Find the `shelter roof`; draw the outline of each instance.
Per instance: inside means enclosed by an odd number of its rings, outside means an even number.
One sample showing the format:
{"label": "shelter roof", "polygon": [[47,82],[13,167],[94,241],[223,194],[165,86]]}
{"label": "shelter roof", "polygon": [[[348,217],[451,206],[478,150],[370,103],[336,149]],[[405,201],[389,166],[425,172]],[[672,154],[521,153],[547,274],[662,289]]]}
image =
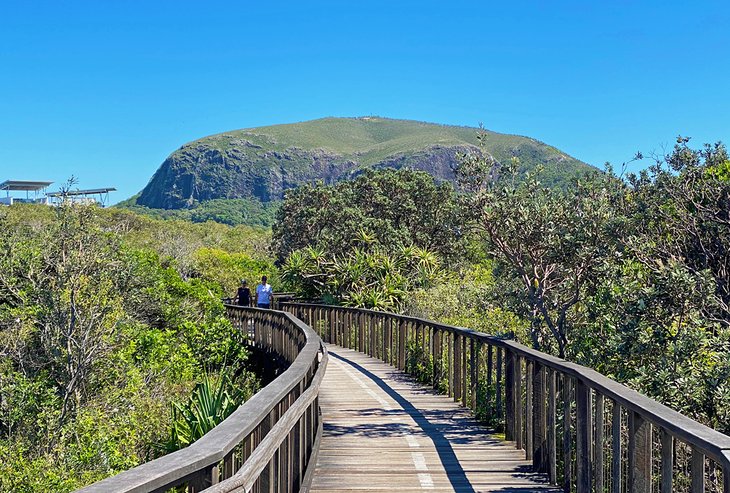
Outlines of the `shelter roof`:
{"label": "shelter roof", "polygon": [[59,191],[55,192],[51,192],[46,195],[51,197],[70,196],[80,196],[84,195],[101,194],[116,191],[116,188],[110,187],[103,188],[89,189],[80,190],[76,190],[64,192]]}
{"label": "shelter roof", "polygon": [[0,184],[0,190],[17,191],[38,191],[43,189],[54,183],[49,181],[36,181],[14,180],[6,180]]}

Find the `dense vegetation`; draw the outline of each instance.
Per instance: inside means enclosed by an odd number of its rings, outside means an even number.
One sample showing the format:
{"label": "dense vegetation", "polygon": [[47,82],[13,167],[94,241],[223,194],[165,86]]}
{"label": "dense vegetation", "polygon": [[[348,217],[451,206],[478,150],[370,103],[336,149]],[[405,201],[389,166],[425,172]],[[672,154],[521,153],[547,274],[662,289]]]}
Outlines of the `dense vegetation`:
{"label": "dense vegetation", "polygon": [[195,224],[175,219],[161,221],[120,209],[20,206],[0,209],[0,467],[0,488],[21,491],[70,490],[189,443],[222,418],[256,388],[237,334],[223,316],[220,298],[233,293],[240,279],[269,274],[275,289],[293,289],[305,298],[347,305],[403,312],[513,338],[533,347],[585,364],[725,433],[730,433],[730,161],[722,144],[694,149],[681,137],[673,150],[638,175],[618,176],[610,170],[583,174],[559,188],[543,181],[542,170],[474,148],[465,149],[456,168],[459,188],[414,169],[365,170],[352,180],[328,185],[320,182],[289,191],[275,218],[273,231],[208,222]]}
{"label": "dense vegetation", "polygon": [[[247,228],[232,228],[212,223],[196,225],[180,221],[156,221],[127,212],[67,205],[56,208],[21,205],[0,209],[0,349],[0,491],[67,491],[136,465],[148,459],[186,445],[208,427],[225,416],[257,388],[257,378],[246,365],[247,357],[240,332],[234,330],[224,315],[221,297],[232,292],[240,277],[272,273],[272,265],[266,258],[267,233]],[[213,412],[201,412],[200,403],[208,392],[221,402]]]}
{"label": "dense vegetation", "polygon": [[[730,161],[722,144],[692,150],[687,139],[680,137],[672,153],[655,159],[655,163],[637,176],[617,177],[611,170],[586,174],[567,187],[548,186],[539,179],[539,170],[526,172],[517,159],[501,162],[483,151],[463,154],[457,171],[461,193],[427,184],[429,178],[407,171],[366,174],[357,183],[309,187],[288,195],[274,229],[274,246],[280,256],[287,255],[282,264],[282,279],[303,295],[355,306],[404,311],[454,324],[512,336],[536,348],[586,364],[721,431],[730,432],[730,174]],[[304,218],[298,230],[291,219],[292,215]],[[361,191],[373,200],[357,200]],[[432,233],[433,222],[444,227]]]}
{"label": "dense vegetation", "polygon": [[[118,205],[157,217],[174,217],[200,222],[212,220],[228,224],[271,225],[274,213],[287,190],[319,180],[330,184],[349,179],[368,169],[395,168],[411,168],[425,171],[443,181],[455,182],[453,168],[457,163],[457,154],[478,146],[477,129],[375,117],[357,118],[327,118],[299,123],[241,130],[210,136],[184,145],[165,160],[144,189],[138,194]],[[592,168],[552,147],[530,138],[484,131],[481,138],[484,151],[500,160],[518,157],[526,171],[541,165],[540,177],[543,182],[558,185],[569,183],[573,177]]]}
{"label": "dense vegetation", "polygon": [[412,245],[432,250],[446,257],[456,256],[464,247],[461,220],[456,207],[456,194],[448,183],[436,184],[428,173],[410,170],[369,170],[353,180],[330,186],[321,183],[303,186],[288,192],[285,202],[277,213],[273,233],[274,251],[278,261],[284,261],[292,251],[308,246],[326,246],[328,252],[340,256],[349,252],[364,239],[390,250],[400,245]]}
{"label": "dense vegetation", "polygon": [[195,202],[189,207],[181,209],[167,209],[151,208],[136,204],[137,194],[129,199],[119,203],[115,207],[125,209],[157,219],[173,219],[184,220],[196,223],[204,223],[210,221],[233,226],[238,225],[245,225],[257,227],[271,227],[274,222],[276,212],[279,206],[279,201],[263,203],[259,200],[254,198],[242,199],[216,199],[199,202]]}

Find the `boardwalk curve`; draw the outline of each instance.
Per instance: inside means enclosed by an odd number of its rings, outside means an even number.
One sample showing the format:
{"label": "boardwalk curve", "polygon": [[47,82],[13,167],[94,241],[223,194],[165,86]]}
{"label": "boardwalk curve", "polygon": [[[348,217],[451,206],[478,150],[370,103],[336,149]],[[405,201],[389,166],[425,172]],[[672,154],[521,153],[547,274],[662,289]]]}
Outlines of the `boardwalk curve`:
{"label": "boardwalk curve", "polygon": [[358,491],[511,492],[560,491],[547,485],[547,478],[531,471],[531,462],[525,460],[525,453],[476,422],[470,412],[449,399],[418,383],[402,372],[376,359],[349,349],[328,345],[330,360],[320,392],[320,400],[324,429],[310,492],[334,493],[341,491]]}
{"label": "boardwalk curve", "polygon": [[[730,438],[592,370],[534,350],[510,340],[414,317],[363,309],[281,301],[282,311],[226,306],[233,325],[248,333],[250,342],[282,365],[283,373],[218,426],[189,447],[124,472],[90,486],[82,491],[126,492],[177,491],[223,493],[235,492],[444,491],[655,493],[730,493]],[[478,423],[473,416],[485,418],[499,435]]]}

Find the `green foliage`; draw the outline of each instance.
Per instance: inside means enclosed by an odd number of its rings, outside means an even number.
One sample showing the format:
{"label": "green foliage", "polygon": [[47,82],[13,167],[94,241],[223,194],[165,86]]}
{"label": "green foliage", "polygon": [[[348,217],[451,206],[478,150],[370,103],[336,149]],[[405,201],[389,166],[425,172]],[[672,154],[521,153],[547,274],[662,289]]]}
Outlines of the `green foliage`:
{"label": "green foliage", "polygon": [[114,207],[128,210],[157,219],[189,221],[195,223],[204,223],[209,221],[234,226],[241,225],[259,227],[270,227],[274,222],[276,210],[280,206],[279,201],[263,202],[254,198],[227,199],[223,198],[196,202],[190,208],[176,209],[164,209],[147,207],[136,203],[137,195],[116,205]]}
{"label": "green foliage", "polygon": [[[482,152],[465,156],[458,170],[462,185],[471,192],[464,200],[470,225],[484,241],[504,272],[504,278],[513,279],[522,287],[517,294],[523,308],[523,314],[532,320],[530,332],[533,348],[544,350],[555,348],[559,356],[565,356],[569,341],[569,320],[582,298],[584,288],[593,284],[598,277],[601,263],[616,252],[623,222],[621,212],[623,193],[623,185],[611,176],[597,173],[585,176],[570,187],[558,189],[543,185],[535,175],[529,174],[523,178],[517,175],[518,163],[514,161],[509,165],[501,165]],[[494,180],[498,173],[502,179]]]}
{"label": "green foliage", "polygon": [[403,306],[403,311],[407,314],[421,318],[436,320],[449,325],[468,328],[493,335],[514,338],[520,342],[529,344],[529,324],[499,304],[503,298],[499,285],[494,278],[494,272],[492,261],[480,264],[475,264],[459,273],[451,273],[444,276],[440,282],[427,289],[417,289],[408,294]]}
{"label": "green foliage", "polygon": [[277,270],[271,261],[254,259],[244,253],[230,253],[220,249],[202,248],[195,252],[194,261],[198,275],[204,280],[215,281],[221,284],[223,293],[232,295],[238,286],[241,279],[247,279],[252,285],[264,275],[268,275],[269,281],[275,290],[279,290],[279,282],[277,276]]}
{"label": "green foliage", "polygon": [[[646,171],[621,181],[610,173],[585,177],[570,188],[556,190],[541,186],[537,179],[506,181],[504,168],[484,156],[466,156],[461,171],[464,185],[474,192],[467,202],[469,217],[497,262],[494,291],[503,292],[502,306],[511,307],[530,321],[533,345],[544,350],[553,351],[594,368],[726,434],[730,428],[730,343],[730,214],[730,184],[727,179],[728,156],[724,146],[718,144],[694,151],[681,136],[672,153],[659,159]],[[498,171],[503,177],[498,183],[491,180]],[[553,343],[546,343],[545,334],[552,335]]]}
{"label": "green foliage", "polygon": [[233,381],[227,371],[222,371],[215,382],[210,375],[206,374],[201,382],[196,385],[190,398],[185,404],[172,403],[172,423],[170,436],[161,446],[162,450],[167,453],[186,447],[200,438],[219,424],[235,411],[249,396],[249,388],[239,388]]}
{"label": "green foliage", "polygon": [[725,178],[728,156],[724,146],[718,144],[695,151],[688,146],[688,139],[680,137],[672,153],[638,176],[629,176],[626,205],[627,225],[621,238],[622,254],[605,263],[600,282],[586,299],[583,317],[576,322],[578,336],[572,349],[573,357],[621,380],[680,411],[725,433],[729,433],[730,379],[730,259],[727,252],[730,236],[729,208],[730,184]]}
{"label": "green foliage", "polygon": [[292,252],[311,246],[340,257],[350,253],[356,247],[376,243],[393,253],[400,245],[412,245],[438,254],[445,259],[458,259],[464,252],[463,235],[454,190],[448,183],[436,184],[431,176],[423,172],[402,169],[395,170],[367,171],[353,180],[329,186],[321,183],[303,186],[289,192],[277,215],[277,220],[273,227],[273,246],[278,261],[283,262]]}
{"label": "green foliage", "polygon": [[432,381],[434,369],[432,356],[429,352],[425,351],[420,341],[415,338],[409,338],[406,342],[406,348],[405,371],[410,375],[414,376],[419,382],[430,385]]}
{"label": "green foliage", "polygon": [[161,221],[120,209],[104,209],[97,212],[104,218],[105,225],[112,233],[123,235],[126,245],[137,249],[154,251],[159,255],[161,263],[172,266],[184,279],[198,277],[219,284],[222,292],[229,293],[231,286],[231,273],[224,271],[225,266],[231,267],[232,271],[244,273],[271,265],[269,253],[270,231],[244,226],[232,227],[212,222],[196,224],[181,220],[171,220]]}
{"label": "green foliage", "polygon": [[293,290],[303,297],[311,299],[325,299],[346,305],[384,310],[395,310],[402,304],[408,292],[418,288],[425,288],[434,284],[441,274],[439,258],[431,252],[417,247],[401,247],[391,254],[377,243],[371,243],[342,256],[338,256],[310,247],[292,253],[281,268],[282,279],[287,287]]}
{"label": "green foliage", "polygon": [[626,260],[617,266],[603,281],[593,297],[586,299],[586,317],[577,327],[577,337],[571,349],[573,358],[630,385],[683,413],[727,433],[730,423],[726,409],[730,401],[730,330],[718,322],[708,319],[703,312],[714,304],[714,281],[705,273],[693,273],[680,262],[672,262],[652,272],[634,260]]}
{"label": "green foliage", "polygon": [[[0,491],[69,491],[136,465],[160,453],[153,445],[164,441],[172,420],[168,412],[173,401],[183,401],[208,370],[212,375],[229,368],[233,385],[249,394],[258,385],[247,368],[247,353],[243,335],[227,321],[220,299],[227,281],[215,259],[222,257],[243,270],[267,264],[255,246],[263,236],[250,228],[232,228],[216,224],[197,225],[155,221],[127,212],[66,204],[54,209],[38,205],[0,208],[0,322]],[[167,242],[174,234],[192,245],[184,252]],[[247,238],[248,231],[258,237]]]}

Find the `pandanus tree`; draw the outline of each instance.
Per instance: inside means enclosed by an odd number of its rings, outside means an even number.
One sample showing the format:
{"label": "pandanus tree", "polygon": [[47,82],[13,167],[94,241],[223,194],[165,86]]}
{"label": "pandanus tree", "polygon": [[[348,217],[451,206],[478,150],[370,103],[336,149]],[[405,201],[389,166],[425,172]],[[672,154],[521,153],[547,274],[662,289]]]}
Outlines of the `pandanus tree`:
{"label": "pandanus tree", "polygon": [[387,250],[378,243],[372,242],[356,247],[349,252],[341,255],[326,253],[312,247],[292,252],[281,267],[282,278],[290,288],[298,292],[301,296],[313,299],[322,299],[347,305],[380,309],[397,309],[408,292],[413,289],[427,287],[435,282],[441,276],[440,263],[437,255],[422,248],[411,246],[400,247],[393,252]]}

